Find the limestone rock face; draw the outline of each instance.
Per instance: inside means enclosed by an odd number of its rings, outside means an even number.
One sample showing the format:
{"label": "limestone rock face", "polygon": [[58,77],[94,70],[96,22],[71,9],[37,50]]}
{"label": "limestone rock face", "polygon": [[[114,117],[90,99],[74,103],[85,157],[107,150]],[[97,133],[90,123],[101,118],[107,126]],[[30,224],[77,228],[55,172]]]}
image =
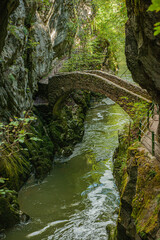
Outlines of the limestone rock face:
{"label": "limestone rock face", "polygon": [[[48,3],[49,5],[45,6],[35,1],[29,1],[19,0],[19,5],[6,22],[4,28],[6,32],[8,31],[0,58],[0,121],[5,121],[14,115],[20,116],[23,111],[31,108],[33,96],[37,89],[37,84],[40,79],[49,73],[48,72],[52,69],[54,59],[57,57],[61,57],[64,53],[69,52],[72,46],[76,32],[76,27],[73,31],[73,26],[75,7],[69,0],[53,0]],[[18,1],[14,0],[12,7],[8,5],[11,12]],[[4,0],[0,2],[0,6],[5,7],[5,2]],[[8,27],[6,30],[7,24],[8,20]]]}
{"label": "limestone rock face", "polygon": [[147,10],[151,3],[151,0],[142,0],[138,1],[128,0],[126,1],[128,13],[128,20],[126,24],[126,53],[127,63],[130,70],[132,74],[134,81],[140,84],[144,88],[148,90],[148,91],[156,102],[160,103],[160,97],[159,99],[160,93],[160,34],[155,37],[153,33],[154,32],[153,28],[155,23],[160,21],[160,12],[157,13],[148,11]]}
{"label": "limestone rock face", "polygon": [[9,20],[11,24],[9,24],[8,29],[8,33],[7,37],[5,41],[5,45],[2,52],[0,66],[0,86],[1,84],[0,93],[0,117],[1,119],[9,117],[10,113],[17,114],[23,109],[30,106],[31,93],[27,93],[27,88],[29,88],[27,69],[25,66],[25,62],[23,58],[27,44],[28,34],[25,33],[24,23],[26,15],[24,4],[22,0],[21,0],[19,6],[11,16]]}
{"label": "limestone rock face", "polygon": [[[69,29],[70,19],[74,19],[75,16],[74,11],[74,7],[72,1],[60,0],[56,0],[53,5],[53,6],[55,10],[49,20],[49,25],[51,37],[51,41],[53,42],[53,46],[55,53],[56,51],[56,56],[59,56],[63,54],[65,49],[66,50],[69,46],[69,49],[71,46],[69,42],[70,41],[72,42],[72,41],[76,32],[72,33],[72,36],[69,36]],[[69,40],[69,37],[71,37],[70,40]]]}
{"label": "limestone rock face", "polygon": [[[8,29],[8,33],[3,50],[1,55],[0,76],[0,82],[1,86],[0,93],[1,98],[0,109],[0,119],[4,120],[13,115],[19,115],[24,111],[22,110],[30,109],[32,105],[32,100],[33,94],[37,88],[37,83],[38,79],[47,74],[51,66],[53,59],[54,54],[50,37],[49,30],[44,24],[39,15],[36,9],[32,6],[27,6],[23,0],[20,0],[20,3],[18,7],[14,12],[9,19]],[[32,11],[29,16],[29,10],[30,12],[32,8]],[[31,17],[28,21],[28,19],[31,14]]]}
{"label": "limestone rock face", "polygon": [[9,16],[12,12],[18,5],[19,4],[19,0],[1,0],[0,3],[0,17],[1,15],[0,20],[0,54],[4,45],[5,38],[7,34],[7,28],[8,20]]}

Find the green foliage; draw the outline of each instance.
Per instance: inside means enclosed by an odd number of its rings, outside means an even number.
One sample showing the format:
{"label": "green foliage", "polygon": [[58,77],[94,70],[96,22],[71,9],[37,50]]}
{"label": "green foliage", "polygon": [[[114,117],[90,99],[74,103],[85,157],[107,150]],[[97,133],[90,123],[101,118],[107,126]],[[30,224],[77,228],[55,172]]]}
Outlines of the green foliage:
{"label": "green foliage", "polygon": [[160,11],[160,1],[158,0],[152,0],[152,3],[148,9],[150,11],[156,11],[156,12]]}
{"label": "green foliage", "polygon": [[[152,0],[152,3],[148,9],[148,11],[154,11],[159,12],[160,10],[160,1],[158,0]],[[160,22],[157,22],[155,25],[154,30],[155,30],[154,34],[155,36],[159,34],[160,34]]]}
{"label": "green foliage", "polygon": [[81,50],[81,51],[72,52],[72,53],[69,59],[66,61],[65,62],[63,66],[62,71],[70,71],[68,72],[79,70],[84,70],[101,69],[101,66],[104,58],[104,54],[102,53],[94,53],[94,54],[87,48],[86,47],[86,51]]}
{"label": "green foliage", "polygon": [[0,198],[1,196],[5,197],[7,193],[13,193],[14,191],[15,190],[10,190],[5,187],[6,183],[6,181],[9,179],[0,177]]}
{"label": "green foliage", "polygon": [[127,99],[124,97],[121,98],[122,100],[126,105],[126,106],[130,108],[130,114],[129,114],[132,118],[135,124],[138,123],[139,123],[139,122],[144,116],[147,117],[147,112],[149,108],[150,104],[144,101],[142,101],[127,103],[125,100]]}
{"label": "green foliage", "polygon": [[[4,176],[9,177],[16,179],[18,179],[18,175],[19,173],[23,174],[24,169],[29,169],[29,162],[20,154],[18,154],[22,151],[24,152],[23,144],[24,144],[26,139],[29,141],[41,141],[41,140],[33,135],[34,134],[30,132],[30,124],[37,119],[35,117],[30,115],[29,112],[24,112],[24,117],[19,118],[15,117],[13,118],[15,119],[10,119],[10,121],[8,124],[0,123],[0,150],[1,154],[0,157],[0,162],[1,174],[4,174]],[[1,178],[1,179],[0,183],[4,183],[5,178]]]}
{"label": "green foliage", "polygon": [[145,238],[146,237],[146,233],[142,231],[142,232],[139,233],[140,237]]}
{"label": "green foliage", "polygon": [[[117,59],[119,51],[124,51],[124,43],[125,37],[124,30],[124,26],[126,19],[126,9],[125,4],[123,0],[120,1],[116,0],[113,1],[109,0],[95,0],[88,6],[93,11],[90,17],[86,18],[79,13],[75,6],[75,14],[73,18],[68,25],[69,32],[68,39],[69,42],[73,41],[73,37],[76,32],[76,40],[74,44],[72,52],[71,51],[68,61],[64,65],[63,71],[85,70],[88,69],[100,69],[104,68],[116,72],[118,68],[117,65]],[[85,6],[87,3],[85,0]]]}
{"label": "green foliage", "polygon": [[5,178],[0,178],[0,184],[4,184],[7,179]]}
{"label": "green foliage", "polygon": [[131,111],[132,111],[137,114],[135,114],[137,120],[137,117],[138,115],[138,118],[142,118],[145,113],[147,117],[147,112],[149,107],[149,103],[147,103],[144,101],[140,101],[138,102],[133,103],[133,105]]}
{"label": "green foliage", "polygon": [[[138,140],[139,127],[139,123],[142,119],[142,117],[144,122],[146,122],[142,126],[143,129],[145,125],[146,127],[147,121],[147,116],[148,110],[150,106],[150,104],[144,101],[132,102],[129,103],[127,102],[128,98],[126,97],[121,97],[121,101],[126,108],[129,115],[132,119],[131,125],[130,128],[130,135],[129,140],[130,144],[131,144]],[[127,134],[128,132],[128,127],[127,129]]]}
{"label": "green foliage", "polygon": [[15,78],[11,72],[8,77],[11,82],[14,82],[15,80]]}
{"label": "green foliage", "polygon": [[42,4],[48,6],[50,5],[51,1],[49,0],[27,0],[27,3],[31,3],[29,4],[33,3]]}
{"label": "green foliage", "polygon": [[156,37],[159,33],[160,35],[160,22],[157,22],[155,25],[154,30],[155,30],[154,34]]}
{"label": "green foliage", "polygon": [[28,35],[28,30],[24,25],[23,30],[24,34],[27,35]]}
{"label": "green foliage", "polygon": [[10,123],[8,124],[6,124],[0,123],[0,131],[1,129],[0,135],[2,140],[0,143],[0,150],[3,155],[3,152],[9,149],[10,151],[10,156],[13,152],[18,151],[19,151],[20,148],[19,143],[24,143],[24,141],[27,135],[28,136],[32,134],[29,131],[29,126],[32,121],[36,120],[36,118],[32,116],[29,116],[29,114],[25,112],[23,113],[25,114],[23,118],[19,118],[15,117],[13,121],[13,119],[10,119]]}
{"label": "green foliage", "polygon": [[0,59],[0,63],[1,65],[4,61],[1,57]]}
{"label": "green foliage", "polygon": [[15,190],[10,190],[6,188],[2,188],[4,189],[0,189],[0,196],[6,196],[7,193],[13,193],[14,191]]}
{"label": "green foliage", "polygon": [[113,0],[115,1],[107,0],[109,1],[103,0],[94,0],[94,5],[95,3],[97,13],[93,24],[94,24],[94,29],[98,32],[99,36],[104,38],[104,37],[109,41],[110,47],[113,52],[117,53],[117,57],[119,51],[123,51],[124,50],[125,32],[125,23],[127,19],[127,15],[126,10],[125,1],[121,0]]}

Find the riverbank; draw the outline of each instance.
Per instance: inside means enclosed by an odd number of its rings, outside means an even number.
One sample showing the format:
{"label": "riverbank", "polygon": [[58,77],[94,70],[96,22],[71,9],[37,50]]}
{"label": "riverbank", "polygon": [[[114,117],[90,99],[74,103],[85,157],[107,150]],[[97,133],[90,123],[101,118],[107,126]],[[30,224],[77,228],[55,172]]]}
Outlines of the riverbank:
{"label": "riverbank", "polygon": [[[55,156],[68,156],[72,153],[74,145],[82,140],[84,129],[84,123],[86,112],[90,104],[90,92],[86,91],[76,91],[57,102],[54,107],[53,112],[49,109],[42,109],[42,111],[35,109],[34,112],[35,119],[30,126],[27,125],[27,129],[28,136],[24,138],[23,142],[18,145],[18,150],[7,148],[7,151],[3,151],[0,157],[0,174],[1,178],[0,185],[0,230],[13,226],[17,223],[24,219],[28,219],[28,217],[24,218],[19,206],[17,199],[17,193],[32,173],[34,175],[38,182],[44,179],[44,177],[51,171],[53,164],[53,160]],[[19,121],[13,123],[15,124],[13,125],[25,122],[25,118]],[[26,131],[24,128],[23,133]],[[22,129],[18,130],[22,132]],[[32,138],[29,137],[31,134]]]}

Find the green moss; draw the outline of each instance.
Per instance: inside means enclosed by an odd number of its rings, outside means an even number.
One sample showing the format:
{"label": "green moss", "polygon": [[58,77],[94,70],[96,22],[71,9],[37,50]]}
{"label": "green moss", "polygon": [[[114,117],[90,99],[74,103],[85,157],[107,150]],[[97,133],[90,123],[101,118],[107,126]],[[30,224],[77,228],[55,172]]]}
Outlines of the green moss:
{"label": "green moss", "polygon": [[9,193],[4,197],[0,196],[0,230],[5,228],[7,227],[11,227],[20,221],[20,215],[19,206],[17,200],[17,196],[16,192],[12,192],[14,193]]}
{"label": "green moss", "polygon": [[[134,114],[137,118],[134,117],[131,129],[130,140],[131,145],[128,148],[126,140],[129,138],[124,136],[120,137],[121,141],[119,147],[115,156],[114,164],[116,180],[117,180],[119,189],[121,193],[121,198],[120,211],[118,223],[126,228],[126,231],[130,231],[134,233],[134,228],[128,230],[126,223],[128,221],[134,222],[136,229],[137,233],[141,239],[150,239],[150,235],[155,239],[157,229],[159,229],[160,202],[160,167],[158,162],[152,157],[150,155],[137,140],[137,128],[139,120],[146,111],[146,105],[142,103],[143,106],[141,106],[143,114],[140,111],[139,106],[137,110],[137,104],[135,105]],[[125,209],[123,209],[122,198],[124,202],[127,200],[130,206],[131,212],[127,218],[122,220]],[[137,174],[135,179],[134,169],[136,166]],[[128,186],[128,182],[132,182],[130,186]],[[131,197],[132,194],[131,191],[133,192],[133,196]],[[135,115],[136,111],[138,113]]]}
{"label": "green moss", "polygon": [[115,177],[116,181],[116,183],[120,192],[122,192],[122,190],[124,187],[124,183],[126,180],[126,174],[127,158],[128,154],[127,147],[127,139],[125,133],[122,138],[122,135],[119,136],[121,140],[120,141],[118,148],[116,150],[113,159],[114,157],[114,164],[113,173]]}
{"label": "green moss", "polygon": [[48,128],[49,135],[52,141],[55,145],[56,153],[58,155],[62,155],[67,156],[72,153],[73,147],[74,145],[82,139],[84,130],[84,123],[86,110],[88,109],[90,101],[90,92],[86,91],[77,90],[73,92],[60,98],[55,105],[53,109],[53,116],[50,120],[47,128]]}
{"label": "green moss", "polygon": [[35,172],[35,176],[40,179],[43,179],[46,174],[50,171],[52,167],[53,159],[55,148],[49,137],[47,137],[46,133],[42,131],[42,133],[38,132],[37,138],[38,137],[43,141],[39,141],[35,142],[36,141],[30,141],[26,140],[24,146],[25,144],[25,148],[28,149],[29,159],[30,162],[34,168]]}
{"label": "green moss", "polygon": [[158,163],[154,160],[156,159],[150,159],[147,154],[144,153],[144,151],[137,150],[136,157],[136,159],[138,167],[138,174],[136,188],[136,193],[132,203],[132,216],[135,220],[137,232],[138,232],[141,237],[141,233],[146,233],[143,237],[144,240],[148,233],[149,234],[150,234],[156,230],[158,226],[158,219],[160,208],[160,189],[158,192],[159,186],[159,182],[160,170],[158,167]]}
{"label": "green moss", "polygon": [[63,142],[64,138],[64,134],[65,128],[62,127],[60,122],[58,121],[53,121],[49,124],[49,128],[50,136],[53,142],[55,142],[56,145],[60,145],[61,146]]}
{"label": "green moss", "polygon": [[61,113],[61,111],[60,111],[64,101],[66,98],[67,94],[66,94],[62,96],[57,100],[57,101],[53,108],[53,115],[55,118],[59,118],[59,117]]}

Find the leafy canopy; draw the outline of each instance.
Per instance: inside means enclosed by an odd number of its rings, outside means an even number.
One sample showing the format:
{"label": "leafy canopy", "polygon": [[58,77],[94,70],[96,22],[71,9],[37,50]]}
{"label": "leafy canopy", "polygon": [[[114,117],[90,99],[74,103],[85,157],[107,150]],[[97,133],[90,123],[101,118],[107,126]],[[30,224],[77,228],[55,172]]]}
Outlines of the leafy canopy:
{"label": "leafy canopy", "polygon": [[125,1],[123,0],[94,0],[94,1],[96,8],[96,15],[94,21],[95,26],[100,37],[105,38],[110,42],[110,47],[117,55],[120,50],[124,51],[125,31],[125,23],[127,19],[127,14],[126,10]]}
{"label": "leafy canopy", "polygon": [[[148,11],[154,11],[159,12],[160,10],[160,0],[152,0],[152,3],[148,9]],[[160,34],[160,22],[157,22],[155,25],[154,30],[155,30],[154,34],[155,36],[159,34]]]}
{"label": "leafy canopy", "polygon": [[119,56],[119,52],[124,52],[125,36],[125,24],[127,17],[125,2],[124,0],[93,0],[90,7],[94,11],[90,18],[86,19],[81,15],[79,17],[79,13],[75,14],[77,17],[77,19],[72,19],[72,24],[68,24],[71,31],[76,31],[76,40],[68,61],[65,62],[64,67],[61,71],[68,71],[90,69],[101,69],[104,63],[107,70],[113,69],[111,70],[115,72],[117,69],[117,59]]}

